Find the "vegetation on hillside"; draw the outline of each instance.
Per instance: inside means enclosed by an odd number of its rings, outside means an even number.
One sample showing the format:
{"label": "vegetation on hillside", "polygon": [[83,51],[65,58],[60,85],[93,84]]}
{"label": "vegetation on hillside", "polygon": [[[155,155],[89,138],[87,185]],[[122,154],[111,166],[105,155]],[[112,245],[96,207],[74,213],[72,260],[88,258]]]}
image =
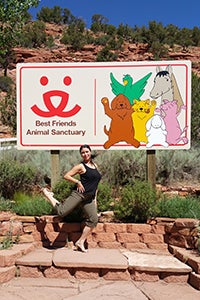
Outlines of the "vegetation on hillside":
{"label": "vegetation on hillside", "polygon": [[153,54],[154,59],[167,59],[168,55],[168,50],[178,45],[182,47],[186,50],[188,46],[200,46],[200,29],[196,26],[192,29],[183,28],[181,29],[176,26],[171,24],[163,27],[162,22],[150,21],[147,27],[143,26],[139,28],[136,24],[133,28],[126,24],[121,24],[117,27],[109,23],[109,19],[99,14],[92,15],[90,28],[86,28],[86,24],[83,20],[72,15],[69,9],[56,6],[52,8],[44,7],[38,12],[36,21],[31,21],[32,18],[27,9],[34,5],[37,6],[39,1],[35,0],[29,1],[23,1],[23,5],[19,5],[19,1],[15,0],[4,1],[0,0],[0,18],[2,22],[0,26],[0,64],[6,76],[9,65],[14,62],[14,55],[13,48],[17,46],[27,47],[27,48],[50,47],[54,46],[53,37],[48,35],[45,31],[45,23],[51,23],[63,26],[60,42],[73,50],[81,50],[87,44],[102,45],[101,51],[97,56],[97,60],[108,60],[115,60],[119,52],[123,47],[123,42],[134,43],[144,43],[148,45],[147,51]]}
{"label": "vegetation on hillside", "polygon": [[39,2],[38,0],[26,0],[22,1],[14,0],[0,0],[0,21],[1,19],[0,26],[0,65],[4,71],[4,75],[7,76],[7,70],[11,62],[13,62],[14,55],[13,48],[18,44],[18,38],[23,30],[23,26],[29,19],[30,21],[30,16],[27,12],[29,8],[33,6],[37,6]]}

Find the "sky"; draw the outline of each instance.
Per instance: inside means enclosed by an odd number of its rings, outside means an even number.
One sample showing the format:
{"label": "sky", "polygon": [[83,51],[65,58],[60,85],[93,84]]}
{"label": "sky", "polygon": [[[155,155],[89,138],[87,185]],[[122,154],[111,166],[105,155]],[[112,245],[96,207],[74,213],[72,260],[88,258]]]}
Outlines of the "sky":
{"label": "sky", "polygon": [[195,26],[200,27],[200,0],[158,0],[125,0],[124,2],[119,0],[41,0],[39,6],[36,8],[32,8],[29,12],[35,20],[37,12],[41,10],[42,7],[47,7],[51,8],[55,6],[59,6],[62,8],[66,8],[70,10],[71,14],[78,18],[82,18],[85,23],[87,28],[90,28],[92,16],[95,14],[100,14],[108,19],[107,25],[108,23],[117,27],[121,24],[132,27],[136,26],[141,27],[143,26],[148,27],[149,22],[152,21],[161,22],[163,26],[166,26],[172,24],[180,28],[186,28],[193,29]]}

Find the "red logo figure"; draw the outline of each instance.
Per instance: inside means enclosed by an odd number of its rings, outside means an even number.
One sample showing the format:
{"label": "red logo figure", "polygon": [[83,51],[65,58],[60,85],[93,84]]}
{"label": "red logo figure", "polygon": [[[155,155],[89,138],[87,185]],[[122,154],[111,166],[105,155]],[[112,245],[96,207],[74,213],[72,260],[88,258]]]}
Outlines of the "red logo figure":
{"label": "red logo figure", "polygon": [[[53,90],[47,92],[43,94],[43,100],[45,104],[48,111],[44,111],[40,109],[37,105],[33,105],[31,108],[33,112],[39,116],[44,117],[51,117],[55,116],[64,117],[69,117],[73,116],[79,112],[81,108],[79,105],[75,105],[74,108],[68,111],[64,111],[68,103],[69,98],[69,94],[63,91],[57,90]],[[61,99],[60,104],[56,107],[52,104],[51,97],[53,96],[57,96],[61,97]],[[44,86],[48,84],[48,79],[45,75],[40,78],[40,84]],[[67,76],[63,79],[64,84],[67,86],[71,84],[71,77]]]}

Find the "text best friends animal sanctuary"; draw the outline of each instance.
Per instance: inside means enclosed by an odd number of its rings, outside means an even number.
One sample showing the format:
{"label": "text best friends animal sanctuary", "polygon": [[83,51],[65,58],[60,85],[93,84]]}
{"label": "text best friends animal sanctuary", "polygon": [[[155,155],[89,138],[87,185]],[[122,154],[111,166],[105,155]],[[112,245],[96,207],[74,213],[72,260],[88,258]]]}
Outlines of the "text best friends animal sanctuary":
{"label": "text best friends animal sanctuary", "polygon": [[67,122],[59,120],[44,121],[36,120],[35,123],[36,128],[34,130],[28,129],[26,133],[26,135],[53,135],[51,136],[58,135],[62,135],[67,136],[72,135],[85,136],[86,130],[76,129],[75,128],[77,125],[77,123],[73,121],[69,121]]}

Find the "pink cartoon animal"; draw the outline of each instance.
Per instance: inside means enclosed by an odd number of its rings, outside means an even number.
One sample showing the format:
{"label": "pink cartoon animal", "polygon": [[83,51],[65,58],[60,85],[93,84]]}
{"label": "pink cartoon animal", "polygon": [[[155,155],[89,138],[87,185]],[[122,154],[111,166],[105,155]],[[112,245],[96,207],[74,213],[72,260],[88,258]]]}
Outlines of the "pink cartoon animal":
{"label": "pink cartoon animal", "polygon": [[165,123],[167,134],[167,138],[166,140],[168,144],[175,145],[182,141],[185,144],[189,143],[188,142],[188,138],[186,137],[182,137],[182,134],[187,131],[187,127],[186,127],[182,130],[179,123],[178,118],[179,115],[182,109],[185,109],[185,106],[181,106],[181,107],[178,113],[177,110],[177,101],[175,100],[171,101],[167,100],[163,100],[163,104],[161,104],[158,110],[160,111],[160,115],[163,119]]}

